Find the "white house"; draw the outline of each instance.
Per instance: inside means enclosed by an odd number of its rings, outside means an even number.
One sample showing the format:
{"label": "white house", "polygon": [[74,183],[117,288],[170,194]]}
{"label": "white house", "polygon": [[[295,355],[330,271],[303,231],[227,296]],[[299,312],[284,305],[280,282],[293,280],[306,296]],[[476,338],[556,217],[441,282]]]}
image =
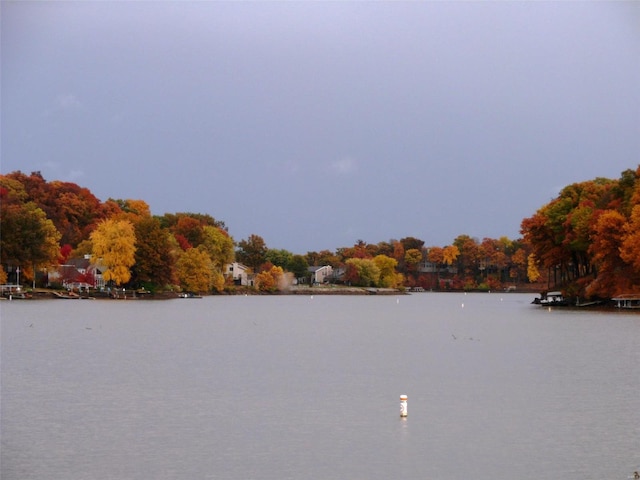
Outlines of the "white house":
{"label": "white house", "polygon": [[311,275],[311,280],[310,280],[312,284],[317,283],[323,283],[331,277],[333,273],[333,267],[329,265],[323,266],[312,266],[308,268],[308,271]]}
{"label": "white house", "polygon": [[250,268],[244,265],[237,262],[226,265],[225,270],[225,277],[232,278],[236,285],[245,286],[250,286],[253,284],[253,280]]}

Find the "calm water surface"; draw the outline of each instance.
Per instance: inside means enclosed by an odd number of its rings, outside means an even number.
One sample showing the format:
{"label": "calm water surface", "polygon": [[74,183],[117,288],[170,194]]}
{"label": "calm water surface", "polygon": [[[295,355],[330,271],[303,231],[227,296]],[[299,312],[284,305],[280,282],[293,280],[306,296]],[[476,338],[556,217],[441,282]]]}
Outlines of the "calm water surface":
{"label": "calm water surface", "polygon": [[[404,296],[362,297],[344,296],[216,297],[159,301],[4,301],[1,305],[1,476],[2,480],[323,479],[552,479],[625,479],[640,467],[640,314],[546,309],[530,305],[531,294],[423,294]],[[399,394],[408,394],[408,419],[399,418]]]}

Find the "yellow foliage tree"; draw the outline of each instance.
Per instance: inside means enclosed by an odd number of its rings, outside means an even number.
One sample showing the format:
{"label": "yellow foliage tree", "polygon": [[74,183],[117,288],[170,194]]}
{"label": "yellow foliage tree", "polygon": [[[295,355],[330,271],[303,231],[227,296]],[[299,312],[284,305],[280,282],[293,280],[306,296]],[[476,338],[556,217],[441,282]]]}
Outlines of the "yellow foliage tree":
{"label": "yellow foliage tree", "polygon": [[[385,288],[396,288],[401,284],[403,279],[402,275],[395,271],[398,263],[396,259],[383,255],[378,255],[372,259],[373,261],[380,271],[380,276],[378,282],[378,286]],[[411,251],[410,249],[407,253]]]}
{"label": "yellow foliage tree", "polygon": [[460,254],[459,248],[455,245],[450,245],[443,248],[443,262],[447,265],[452,265],[456,260]]}
{"label": "yellow foliage tree", "polygon": [[535,254],[531,253],[528,257],[528,262],[527,275],[530,282],[536,282],[541,276],[537,266],[537,260]]}
{"label": "yellow foliage tree", "polygon": [[128,220],[135,225],[142,219],[151,217],[151,213],[149,205],[143,200],[130,199],[122,200],[121,199],[115,200],[109,199],[116,203],[120,208],[122,210],[109,218],[120,220]]}
{"label": "yellow foliage tree", "polygon": [[213,284],[214,277],[214,273],[211,260],[208,254],[204,249],[196,248],[190,248],[181,255],[176,264],[176,273],[181,286],[187,291],[196,292],[208,292]]}
{"label": "yellow foliage tree", "polygon": [[101,222],[91,234],[92,250],[94,257],[107,268],[103,273],[103,278],[107,281],[113,281],[117,286],[128,282],[131,277],[130,269],[135,263],[136,239],[133,224],[127,220],[108,219]]}
{"label": "yellow foliage tree", "polygon": [[255,281],[257,288],[261,291],[274,291],[287,287],[284,284],[285,276],[282,267],[277,266],[273,266],[268,270],[264,271],[256,275]]}
{"label": "yellow foliage tree", "polygon": [[377,286],[380,278],[380,270],[372,259],[356,258],[351,258],[346,261],[347,270],[346,275],[346,280],[354,285],[368,287]]}
{"label": "yellow foliage tree", "polygon": [[87,239],[80,242],[75,249],[72,250],[70,257],[73,258],[82,258],[86,255],[92,255],[93,251],[93,246],[91,240]]}
{"label": "yellow foliage tree", "polygon": [[210,256],[215,265],[221,269],[225,265],[234,261],[234,256],[235,256],[233,239],[223,230],[217,227],[207,225],[203,227],[203,238],[202,245]]}
{"label": "yellow foliage tree", "polygon": [[212,288],[216,290],[218,292],[222,292],[224,288],[225,284],[225,278],[222,272],[215,270],[212,275]]}
{"label": "yellow foliage tree", "polygon": [[418,249],[408,249],[405,253],[404,260],[407,265],[413,267],[422,261],[423,257],[421,251]]}

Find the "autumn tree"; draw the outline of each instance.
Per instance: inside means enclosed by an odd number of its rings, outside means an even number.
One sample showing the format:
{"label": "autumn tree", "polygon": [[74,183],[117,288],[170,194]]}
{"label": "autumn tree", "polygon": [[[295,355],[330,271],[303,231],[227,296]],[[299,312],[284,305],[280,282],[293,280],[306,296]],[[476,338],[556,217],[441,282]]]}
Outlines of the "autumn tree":
{"label": "autumn tree", "polygon": [[633,207],[629,221],[624,226],[624,234],[620,248],[620,255],[622,259],[631,266],[636,272],[640,272],[640,204]]}
{"label": "autumn tree", "polygon": [[[353,247],[339,249],[339,254],[344,261],[351,258],[368,259],[372,258],[371,249],[368,248],[368,244],[363,240],[359,239],[354,245]],[[375,249],[375,246],[372,247]]]}
{"label": "autumn tree", "polygon": [[211,261],[212,275],[212,287],[219,292],[223,290],[224,286],[224,270],[226,265],[231,263],[235,260],[234,244],[233,240],[227,232],[218,227],[207,225],[203,227],[203,240],[201,244],[198,248],[207,252]]}
{"label": "autumn tree", "polygon": [[608,179],[598,178],[591,181],[576,183],[564,187],[557,197],[537,211],[533,217],[523,220],[521,230],[527,243],[531,245],[536,256],[543,266],[553,271],[554,282],[563,284],[594,273],[589,252],[592,228],[601,212],[621,203],[612,196],[615,191],[616,182]]}
{"label": "autumn tree", "polygon": [[191,248],[194,248],[192,244],[189,242],[187,238],[180,234],[174,234],[173,236],[176,241],[176,243],[182,251],[186,251]]}
{"label": "autumn tree", "polygon": [[138,222],[151,217],[151,213],[149,205],[144,200],[126,199],[115,199],[117,200],[109,199],[117,204],[120,209],[118,213],[108,218],[113,218],[119,220],[128,220],[135,226]]}
{"label": "autumn tree", "polygon": [[138,220],[134,227],[136,239],[135,263],[132,269],[132,281],[143,284],[152,289],[157,286],[161,287],[173,283],[173,279],[175,262],[173,252],[173,248],[169,231],[161,228],[159,219],[148,216]]}
{"label": "autumn tree", "polygon": [[530,253],[528,257],[527,262],[527,276],[530,282],[535,282],[541,277],[540,273],[538,269],[538,263],[534,253]]}
{"label": "autumn tree", "polygon": [[380,273],[379,275],[378,286],[385,288],[396,288],[403,284],[403,276],[395,270],[398,264],[398,263],[394,258],[381,254],[373,258],[373,262],[378,269]]}
{"label": "autumn tree", "polygon": [[366,258],[351,258],[346,261],[347,270],[346,275],[347,280],[354,285],[368,287],[373,287],[377,286],[380,279],[380,269],[372,259]]}
{"label": "autumn tree", "polygon": [[542,207],[533,216],[523,220],[521,226],[521,231],[527,244],[531,245],[533,257],[528,257],[535,259],[538,267],[542,267],[549,270],[554,269],[554,272],[557,267],[568,260],[566,253],[563,249],[561,243],[557,239],[557,234],[547,222],[547,216],[546,207]]}
{"label": "autumn tree", "polygon": [[2,264],[20,266],[26,279],[34,280],[37,269],[42,266],[57,265],[59,252],[59,243],[61,236],[51,220],[47,219],[44,211],[31,202],[24,204],[1,202],[0,217],[0,255]]}
{"label": "autumn tree", "polygon": [[292,260],[290,266],[290,270],[293,274],[295,278],[303,278],[308,276],[308,269],[309,265],[307,261],[305,256],[301,255],[293,255]]}
{"label": "autumn tree", "polygon": [[519,248],[512,254],[510,262],[511,266],[509,276],[513,282],[518,282],[522,278],[524,278],[524,272],[526,272],[527,262],[527,256],[526,252],[524,248]]}
{"label": "autumn tree", "polygon": [[336,253],[332,252],[328,250],[323,250],[319,252],[308,252],[305,256],[308,266],[320,266],[329,265],[333,267],[338,267],[341,263],[341,256]]}
{"label": "autumn tree", "polygon": [[101,208],[102,214],[102,218],[106,219],[109,218],[116,218],[123,213],[119,203],[115,200],[110,197],[107,201],[102,204]]}
{"label": "autumn tree", "polygon": [[412,248],[405,251],[404,261],[407,266],[408,270],[412,271],[416,269],[420,262],[422,261],[423,257],[421,250],[414,248]]}
{"label": "autumn tree", "polygon": [[3,176],[6,179],[14,180],[19,183],[24,191],[25,195],[22,199],[23,202],[33,201],[37,205],[42,205],[46,204],[50,193],[46,181],[39,170],[28,175],[18,170],[7,174]]}
{"label": "autumn tree", "polygon": [[451,265],[456,261],[460,254],[459,248],[455,245],[450,245],[443,248],[442,257],[442,262],[447,265]]}
{"label": "autumn tree", "polygon": [[414,237],[406,237],[399,240],[402,245],[405,251],[412,249],[417,249],[415,250],[421,251],[424,245],[424,241],[416,238]]}
{"label": "autumn tree", "polygon": [[204,249],[196,248],[192,248],[182,253],[176,264],[176,272],[180,284],[184,290],[194,292],[207,292],[211,289],[214,279],[214,271],[210,257]]}
{"label": "autumn tree", "polygon": [[287,277],[282,267],[276,266],[272,266],[267,270],[263,271],[256,275],[255,284],[259,291],[272,292],[287,289],[291,282],[291,278]]}
{"label": "autumn tree", "polygon": [[389,257],[393,257],[394,253],[394,245],[395,241],[391,241],[389,242],[380,242],[376,245],[376,249],[377,255],[385,255]]}
{"label": "autumn tree", "polygon": [[203,239],[200,246],[208,253],[215,268],[221,272],[227,264],[231,263],[235,260],[234,242],[227,232],[218,227],[207,225],[203,227]]}
{"label": "autumn tree", "polygon": [[173,231],[174,228],[182,217],[187,217],[197,221],[200,226],[214,226],[226,231],[228,230],[226,227],[224,222],[216,220],[215,218],[208,214],[188,212],[180,212],[178,213],[166,213],[159,218],[162,228],[167,228]]}
{"label": "autumn tree", "polygon": [[131,273],[130,268],[135,264],[136,238],[134,228],[131,222],[127,220],[118,220],[108,219],[99,223],[97,227],[92,233],[90,237],[93,245],[93,255],[106,269],[103,273],[103,278],[107,281],[112,281],[117,285],[125,284],[131,279]]}
{"label": "autumn tree", "polygon": [[457,260],[459,271],[468,277],[472,277],[475,274],[479,267],[481,255],[479,246],[477,241],[468,235],[464,234],[454,238],[453,246],[457,247],[459,253]]}
{"label": "autumn tree", "polygon": [[405,253],[405,249],[402,243],[398,241],[394,241],[392,242],[393,248],[393,253],[392,255],[398,262],[399,263],[404,260]]}
{"label": "autumn tree", "polygon": [[166,213],[158,218],[162,227],[170,230],[183,250],[199,246],[204,240],[204,227],[208,226],[215,227],[227,232],[224,222],[215,220],[211,215],[188,212],[183,212],[174,214]]}
{"label": "autumn tree", "polygon": [[0,175],[0,199],[2,200],[2,204],[0,207],[12,204],[21,204],[29,201],[29,196],[23,183],[19,180],[15,178],[15,172],[14,174],[4,175]]}
{"label": "autumn tree", "polygon": [[620,291],[635,290],[639,271],[632,261],[634,249],[640,239],[634,236],[638,227],[633,218],[633,210],[640,200],[640,165],[636,171],[629,170],[623,171],[619,180],[598,178],[594,180],[572,184],[562,189],[558,197],[542,207],[531,217],[522,220],[521,229],[525,244],[531,247],[531,259],[535,259],[536,265],[547,269],[549,280],[574,295],[585,296],[610,296]]}
{"label": "autumn tree", "polygon": [[487,278],[491,274],[495,282],[507,281],[507,268],[509,261],[507,253],[511,243],[504,236],[500,241],[492,238],[484,238],[479,247],[480,264],[484,274]]}
{"label": "autumn tree", "polygon": [[622,257],[622,248],[625,237],[627,220],[623,214],[615,210],[609,210],[601,213],[593,227],[590,251],[592,255],[592,260],[598,271],[596,278],[586,287],[586,296],[607,297],[615,295],[619,290],[626,291],[632,286],[629,281],[633,274],[632,270]]}
{"label": "autumn tree", "polygon": [[238,249],[236,252],[236,258],[242,263],[253,269],[254,271],[258,271],[259,267],[266,262],[266,254],[268,249],[263,238],[252,233],[246,240],[241,240],[238,244]]}
{"label": "autumn tree", "polygon": [[441,247],[435,246],[425,249],[426,255],[426,259],[433,264],[433,269],[432,276],[435,277],[435,284],[439,289],[440,285],[441,273],[446,271],[442,266],[450,266],[454,264],[460,253],[458,249],[455,245],[450,245],[445,247]]}
{"label": "autumn tree", "polygon": [[81,187],[74,183],[54,181],[49,184],[50,194],[48,203],[45,207],[47,215],[54,223],[62,235],[61,243],[67,243],[73,246],[87,238],[97,223],[103,219],[101,203],[87,188]]}
{"label": "autumn tree", "polygon": [[84,240],[78,244],[76,248],[73,249],[69,255],[69,258],[82,258],[88,255],[91,256],[93,253],[93,244],[90,238]]}
{"label": "autumn tree", "polygon": [[293,254],[287,250],[281,249],[268,249],[265,255],[265,260],[273,265],[282,267],[286,271],[290,271],[293,260]]}
{"label": "autumn tree", "polygon": [[198,220],[189,216],[181,216],[172,230],[176,237],[183,237],[188,241],[189,247],[196,247],[200,245],[204,238],[203,226]]}
{"label": "autumn tree", "polygon": [[65,244],[60,247],[59,251],[59,255],[58,259],[60,264],[65,264],[70,257],[73,250],[73,249],[70,244]]}
{"label": "autumn tree", "polygon": [[442,247],[434,246],[427,249],[426,259],[430,262],[437,266],[444,263],[444,250]]}
{"label": "autumn tree", "polygon": [[101,202],[86,188],[81,187],[74,183],[57,181],[47,182],[39,172],[32,172],[30,176],[18,171],[7,174],[6,178],[19,182],[23,185],[26,196],[24,202],[31,201],[44,211],[47,218],[51,220],[61,235],[61,243],[74,246],[87,237],[97,222],[104,218]]}

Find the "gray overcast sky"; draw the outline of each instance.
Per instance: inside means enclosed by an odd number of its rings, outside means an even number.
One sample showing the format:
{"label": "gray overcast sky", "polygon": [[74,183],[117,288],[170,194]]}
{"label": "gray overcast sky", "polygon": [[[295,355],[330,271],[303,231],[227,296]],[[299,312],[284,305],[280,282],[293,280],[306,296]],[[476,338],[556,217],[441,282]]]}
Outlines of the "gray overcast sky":
{"label": "gray overcast sky", "polygon": [[457,235],[519,238],[520,222],[557,195],[563,185],[599,177],[618,178],[622,171],[640,164],[640,2],[1,2],[2,119],[1,172],[39,170],[47,180],[69,180],[89,189],[99,198],[145,199],[155,214],[185,211],[207,213],[225,222],[236,241],[258,233],[270,248],[282,248],[298,253],[353,245],[359,238],[371,244],[414,235],[429,245],[449,245]]}

